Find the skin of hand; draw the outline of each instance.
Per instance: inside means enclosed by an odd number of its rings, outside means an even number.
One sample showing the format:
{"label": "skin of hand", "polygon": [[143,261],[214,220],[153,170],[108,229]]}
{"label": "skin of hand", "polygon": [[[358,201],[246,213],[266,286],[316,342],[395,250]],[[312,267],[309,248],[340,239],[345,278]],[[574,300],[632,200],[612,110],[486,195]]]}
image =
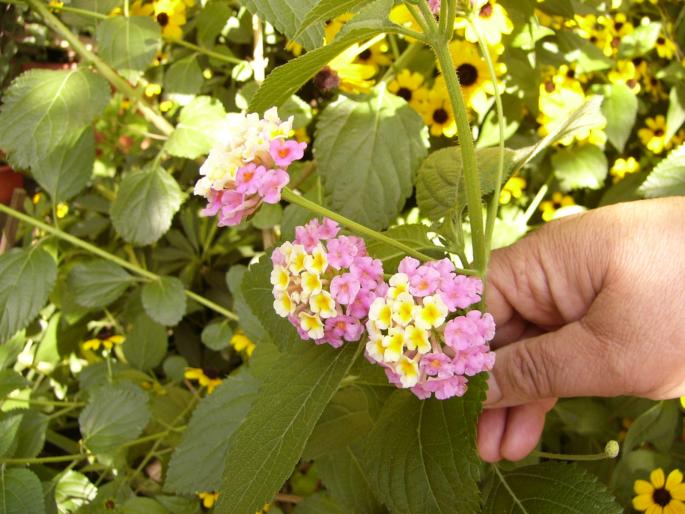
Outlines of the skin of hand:
{"label": "skin of hand", "polygon": [[633,395],[657,400],[685,396],[685,227],[685,197],[625,203],[599,209],[550,223],[512,246],[493,252],[488,273],[487,296],[488,308],[497,323],[495,367],[490,377],[488,397],[478,425],[479,454],[486,461],[521,460],[535,448],[542,433],[546,414],[560,397]]}

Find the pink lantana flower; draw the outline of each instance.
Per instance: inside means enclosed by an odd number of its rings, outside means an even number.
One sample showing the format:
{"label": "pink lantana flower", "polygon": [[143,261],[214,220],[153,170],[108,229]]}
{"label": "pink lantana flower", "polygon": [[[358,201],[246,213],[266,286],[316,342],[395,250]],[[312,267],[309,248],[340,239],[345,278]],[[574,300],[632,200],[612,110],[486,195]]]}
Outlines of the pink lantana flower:
{"label": "pink lantana flower", "polygon": [[306,147],[306,143],[300,143],[295,140],[273,139],[270,144],[270,154],[276,166],[286,168],[295,161],[302,159]]}

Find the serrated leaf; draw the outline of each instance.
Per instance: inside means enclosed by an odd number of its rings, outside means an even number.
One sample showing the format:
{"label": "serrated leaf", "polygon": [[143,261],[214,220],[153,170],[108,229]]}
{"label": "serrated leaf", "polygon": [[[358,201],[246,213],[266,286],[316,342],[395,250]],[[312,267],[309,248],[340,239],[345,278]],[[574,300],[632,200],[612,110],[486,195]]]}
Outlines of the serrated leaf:
{"label": "serrated leaf", "polygon": [[368,0],[320,0],[305,16],[293,38],[297,39],[312,25],[330,20],[340,15],[352,12],[357,8],[368,3]]}
{"label": "serrated leaf", "polygon": [[602,112],[607,122],[605,129],[608,139],[619,152],[623,151],[633,129],[637,115],[638,107],[638,103],[637,96],[624,84],[615,84],[607,85],[604,90],[604,100],[602,104]]}
{"label": "serrated leaf", "polygon": [[277,361],[271,374],[265,378],[256,400],[243,423],[232,437],[221,487],[217,511],[235,514],[253,514],[275,495],[294,468],[316,423],[358,354],[359,345],[349,344],[335,350],[327,345],[317,346],[309,342],[301,342]]}
{"label": "serrated leaf", "polygon": [[11,369],[0,370],[0,401],[13,391],[27,385],[26,379],[22,375]]}
{"label": "serrated leaf", "polygon": [[163,359],[167,351],[168,343],[168,339],[165,327],[149,318],[146,314],[142,313],[135,319],[132,330],[128,333],[122,347],[122,349],[127,361],[136,368],[145,371],[149,370],[159,365]]}
{"label": "serrated leaf", "polygon": [[39,245],[24,249],[13,249],[0,257],[0,343],[4,343],[19,330],[25,327],[38,313],[45,304],[56,281],[57,273],[57,266],[52,256],[45,251]]}
{"label": "serrated leaf", "polygon": [[515,514],[618,514],[624,511],[615,501],[604,485],[599,482],[596,477],[575,465],[558,463],[545,463],[537,465],[518,468],[503,474],[507,486],[499,480],[493,487],[485,501],[483,514],[498,514],[504,512]]}
{"label": "serrated leaf", "polygon": [[7,412],[0,412],[0,457],[11,457],[14,453],[18,444],[18,435],[22,420],[22,412],[18,410],[14,410]]}
{"label": "serrated leaf", "polygon": [[[293,39],[300,26],[309,12],[316,4],[318,0],[245,0],[246,7],[253,13],[257,14],[263,19],[270,23],[279,31],[291,39]],[[307,49],[311,49],[319,47],[323,42],[323,30],[322,26],[312,26],[296,39],[301,44]]]}
{"label": "serrated leaf", "polygon": [[38,456],[42,450],[45,443],[47,429],[49,420],[48,416],[33,410],[21,410],[12,412],[22,412],[21,423],[19,429],[16,447],[13,452],[13,457],[20,458],[32,458]]}
{"label": "serrated leaf", "polygon": [[149,282],[143,286],[141,297],[144,309],[151,318],[161,325],[170,326],[175,326],[184,316],[186,309],[186,298],[184,285],[178,278],[165,276],[153,281]]}
{"label": "serrated leaf", "polygon": [[148,395],[140,388],[129,382],[122,382],[102,386],[92,391],[88,403],[79,416],[79,425],[86,447],[95,454],[110,454],[116,452],[124,442],[133,440],[140,435],[150,419],[150,411],[148,403]]}
{"label": "serrated leaf", "polygon": [[126,241],[140,246],[152,244],[165,234],[170,227],[173,216],[179,209],[183,200],[183,195],[177,182],[170,174],[160,167],[153,167],[128,174],[122,181],[110,212],[113,225],[118,234]]}
{"label": "serrated leaf", "polygon": [[197,55],[193,54],[175,62],[169,67],[164,76],[164,86],[166,90],[171,93],[194,95],[198,93],[203,85],[204,79],[202,72],[197,60]]}
{"label": "serrated leaf", "polygon": [[[121,5],[121,0],[73,0],[69,3],[69,7],[80,9],[85,11],[94,12],[107,15],[115,8]],[[67,12],[61,11],[60,18],[67,24],[77,26],[94,25],[95,21],[92,16],[76,14],[71,12]]]}
{"label": "serrated leaf", "polygon": [[660,34],[662,26],[660,22],[652,22],[645,25],[640,25],[632,32],[622,37],[618,50],[619,57],[622,59],[630,59],[641,56],[653,49]]}
{"label": "serrated leaf", "polygon": [[17,168],[28,168],[44,160],[60,147],[67,148],[102,111],[109,100],[110,90],[105,80],[100,76],[83,69],[75,70],[32,70],[24,73],[14,80],[4,94],[2,107],[0,111],[0,146]]}
{"label": "serrated leaf", "polygon": [[226,114],[223,105],[218,100],[205,96],[201,96],[194,99],[182,109],[176,128],[167,141],[164,149],[172,155],[193,159],[209,152],[214,144],[216,138],[222,127]]}
{"label": "serrated leaf", "polygon": [[194,494],[199,491],[213,491],[219,488],[231,437],[246,416],[256,396],[260,382],[246,372],[228,378],[208,396],[201,401],[193,413],[183,439],[171,457],[165,483],[167,490],[180,494]]}
{"label": "serrated leaf", "polygon": [[676,400],[672,401],[660,401],[637,417],[631,425],[626,434],[621,451],[626,455],[646,442],[650,443],[663,453],[668,453],[673,444],[674,437],[679,419],[679,410]]}
{"label": "serrated leaf", "polygon": [[201,337],[202,343],[210,349],[214,351],[220,351],[229,347],[233,332],[227,320],[224,321],[214,322],[208,325],[202,330]]}
{"label": "serrated leaf", "polygon": [[[430,228],[424,225],[416,224],[409,224],[392,227],[383,233],[393,239],[421,252],[429,253],[435,246],[429,238],[428,235]],[[367,248],[369,255],[382,261],[385,269],[392,273],[396,272],[399,262],[407,255],[402,251],[375,239],[367,242]]]}
{"label": "serrated leaf", "polygon": [[133,283],[136,279],[118,265],[103,259],[97,259],[88,262],[76,264],[70,271],[67,280],[69,291],[78,305],[90,308],[97,308],[104,307],[118,299],[129,286]]}
{"label": "serrated leaf", "polygon": [[160,25],[152,18],[148,16],[114,16],[99,23],[96,33],[99,50],[99,55],[113,67],[121,71],[130,70],[143,71],[149,66],[157,53],[161,48],[161,32]]}
{"label": "serrated leaf", "polygon": [[552,156],[551,161],[556,178],[560,181],[561,188],[566,191],[581,188],[598,189],[603,186],[608,173],[608,162],[605,154],[600,148],[591,144],[587,144],[571,149],[561,149]]}
{"label": "serrated leaf", "polygon": [[650,198],[673,196],[677,196],[685,194],[685,143],[674,150],[663,160],[655,167],[641,187],[640,191],[645,197]]}
{"label": "serrated leaf", "polygon": [[408,391],[395,391],[386,402],[374,429],[367,439],[365,467],[372,488],[391,512],[400,514],[447,513],[463,514],[479,512],[479,494],[478,485],[480,460],[476,452],[475,429],[485,391],[484,381],[481,377],[470,380],[466,397],[447,400],[419,400]]}
{"label": "serrated leaf", "polygon": [[670,141],[673,136],[680,128],[685,121],[685,84],[679,83],[672,87],[669,96],[669,107],[667,115],[667,126],[664,137],[666,141]]}
{"label": "serrated leaf", "polygon": [[318,121],[314,150],[318,164],[318,171],[322,181],[326,206],[335,211],[372,229],[382,229],[388,226],[398,215],[412,191],[415,174],[427,152],[427,131],[420,117],[403,99],[391,94],[381,87],[368,100],[356,101],[342,97],[323,111]]}
{"label": "serrated leaf", "polygon": [[[318,492],[306,497],[299,503],[298,503],[291,513],[295,514],[348,514],[348,511],[344,510],[334,499],[322,492]],[[358,514],[362,513],[354,513]]]}
{"label": "serrated leaf", "polygon": [[195,19],[197,24],[198,36],[198,43],[202,46],[211,48],[214,44],[216,38],[221,32],[232,13],[231,8],[226,3],[219,1],[213,1],[206,4],[203,8],[197,15]]}
{"label": "serrated leaf", "polygon": [[0,504],[3,514],[45,514],[45,505],[43,495],[43,490],[39,478],[31,471],[27,469],[17,468],[6,469],[4,465],[0,469]]}
{"label": "serrated leaf", "polygon": [[61,474],[55,486],[55,501],[60,512],[77,512],[79,508],[87,504],[95,498],[97,494],[97,489],[84,474],[69,469],[66,473]]}

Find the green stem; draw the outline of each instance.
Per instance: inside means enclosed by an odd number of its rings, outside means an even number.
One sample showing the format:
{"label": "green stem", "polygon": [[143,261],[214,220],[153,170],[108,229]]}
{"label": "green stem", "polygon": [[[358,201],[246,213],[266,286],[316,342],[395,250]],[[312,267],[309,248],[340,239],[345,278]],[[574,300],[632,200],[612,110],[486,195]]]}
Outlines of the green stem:
{"label": "green stem", "polygon": [[532,451],[531,456],[544,459],[567,461],[598,461],[612,458],[604,452],[593,454],[563,454],[540,451]]}
{"label": "green stem", "polygon": [[82,460],[86,458],[86,454],[74,454],[68,455],[47,457],[25,458],[16,458],[0,459],[0,464],[42,464],[53,463],[68,462],[76,460]]}
{"label": "green stem", "polygon": [[70,407],[78,408],[79,407],[84,407],[86,403],[80,402],[57,401],[45,400],[31,399],[9,398],[13,401],[20,403],[25,403],[38,406]]}
{"label": "green stem", "polygon": [[216,52],[194,44],[181,39],[165,38],[167,42],[190,49],[218,60],[233,64],[242,64],[244,61],[235,57]]}
{"label": "green stem", "polygon": [[173,426],[167,430],[153,434],[147,435],[125,443],[120,446],[123,448],[125,448],[148,442],[155,441],[165,438],[173,432],[181,432],[185,430],[186,426],[174,427]]}
{"label": "green stem", "polygon": [[159,129],[163,134],[168,135],[174,130],[173,126],[162,116],[141,101],[141,92],[132,86],[114,70],[92,51],[88,50],[78,37],[65,26],[57,17],[52,14],[46,5],[39,0],[26,0],[29,6],[41,16],[48,27],[62,36],[80,56],[89,62],[117,89],[137,102],[138,109],[144,117]]}
{"label": "green stem", "polygon": [[289,202],[300,206],[317,214],[331,219],[357,233],[379,241],[401,250],[406,254],[423,261],[427,261],[434,260],[429,256],[424,254],[388,236],[353,221],[295,193],[288,188],[284,188],[282,192],[282,197]]}
{"label": "green stem", "polygon": [[523,220],[525,223],[527,225],[536,212],[540,204],[546,195],[549,189],[551,183],[554,179],[554,173],[551,173],[530,204],[524,213]]}
{"label": "green stem", "polygon": [[419,13],[415,6],[409,3],[404,3],[407,9],[425,34],[427,35],[429,32],[429,27],[422,17]]}
{"label": "green stem", "polygon": [[528,512],[525,508],[511,488],[503,475],[496,464],[491,465],[501,482],[523,514],[528,514]]}
{"label": "green stem", "polygon": [[[147,279],[153,281],[159,280],[160,276],[133,264],[98,247],[31,217],[2,204],[0,204],[0,212],[2,212],[40,229],[43,231],[102,258],[114,263]],[[238,319],[237,315],[223,307],[189,290],[185,290],[185,294],[190,298],[227,318],[237,321]]]}
{"label": "green stem", "polygon": [[109,17],[108,15],[85,9],[78,8],[65,5],[61,5],[63,6],[53,8],[58,11],[70,13],[102,20],[108,19]]}
{"label": "green stem", "polygon": [[423,45],[417,42],[413,42],[407,46],[399,57],[385,73],[381,80],[383,82],[388,82],[393,76],[397,76],[400,71],[408,66],[408,63],[412,61]]}

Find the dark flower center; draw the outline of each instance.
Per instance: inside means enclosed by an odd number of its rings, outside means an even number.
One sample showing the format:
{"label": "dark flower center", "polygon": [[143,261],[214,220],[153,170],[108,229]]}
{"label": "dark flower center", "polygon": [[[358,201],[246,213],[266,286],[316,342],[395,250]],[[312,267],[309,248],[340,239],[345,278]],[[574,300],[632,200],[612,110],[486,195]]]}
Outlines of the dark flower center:
{"label": "dark flower center", "polygon": [[103,328],[97,335],[97,339],[103,341],[108,339],[114,335],[114,331],[110,328]]}
{"label": "dark flower center", "polygon": [[654,489],[653,496],[653,500],[658,506],[664,507],[668,505],[671,501],[672,497],[669,491],[664,488]]}
{"label": "dark flower center", "polygon": [[372,56],[372,52],[370,49],[366,49],[358,55],[358,58],[363,61],[368,61]]}
{"label": "dark flower center", "polygon": [[203,368],[203,373],[210,379],[214,379],[219,378],[219,373],[216,369],[207,367],[209,368]]}
{"label": "dark flower center", "polygon": [[480,17],[489,18],[493,13],[493,8],[492,6],[489,2],[483,6],[480,10],[479,15]]}
{"label": "dark flower center", "polygon": [[573,79],[574,77],[575,79],[575,72],[573,69],[569,69],[566,74],[567,78]]}
{"label": "dark flower center", "polygon": [[662,45],[665,44],[665,38],[661,37],[658,37],[656,41],[656,42],[658,45]]}
{"label": "dark flower center", "polygon": [[660,128],[654,131],[655,136],[660,137],[664,135],[664,130]]}
{"label": "dark flower center", "polygon": [[545,84],[545,90],[549,93],[553,92],[555,90],[555,86],[553,82],[551,81],[547,81]]}
{"label": "dark flower center", "polygon": [[340,79],[336,72],[330,68],[331,67],[326,66],[317,74],[313,80],[316,87],[322,90],[327,91],[335,89],[340,86]]}
{"label": "dark flower center", "polygon": [[614,37],[611,42],[612,47],[616,48],[620,45],[621,39],[618,37]]}
{"label": "dark flower center", "polygon": [[640,57],[637,57],[632,60],[632,61],[635,66],[640,66],[644,60],[644,59]]}
{"label": "dark flower center", "polygon": [[590,37],[589,41],[593,43],[596,43],[598,41],[597,37],[593,35],[593,36]]}
{"label": "dark flower center", "polygon": [[104,503],[105,509],[108,510],[114,510],[116,506],[115,502],[111,499],[107,499]]}
{"label": "dark flower center", "polygon": [[409,102],[411,101],[413,94],[411,90],[405,87],[401,87],[397,92],[397,96],[399,96]]}
{"label": "dark flower center", "polygon": [[162,12],[157,15],[156,19],[159,24],[159,25],[163,27],[167,25],[169,21],[169,17],[167,13],[163,12]]}
{"label": "dark flower center", "polygon": [[448,112],[444,109],[443,108],[439,108],[434,111],[433,115],[433,119],[436,123],[441,124],[443,124],[448,121],[449,117],[449,116]]}
{"label": "dark flower center", "polygon": [[476,67],[469,63],[465,63],[458,66],[456,70],[457,75],[459,79],[460,84],[467,87],[472,85],[476,83],[478,79],[478,71]]}
{"label": "dark flower center", "polygon": [[626,83],[627,86],[632,89],[636,87],[637,85],[637,81],[634,79],[629,79]]}
{"label": "dark flower center", "polygon": [[622,22],[616,22],[615,25],[615,29],[619,31],[624,25],[624,23]]}

